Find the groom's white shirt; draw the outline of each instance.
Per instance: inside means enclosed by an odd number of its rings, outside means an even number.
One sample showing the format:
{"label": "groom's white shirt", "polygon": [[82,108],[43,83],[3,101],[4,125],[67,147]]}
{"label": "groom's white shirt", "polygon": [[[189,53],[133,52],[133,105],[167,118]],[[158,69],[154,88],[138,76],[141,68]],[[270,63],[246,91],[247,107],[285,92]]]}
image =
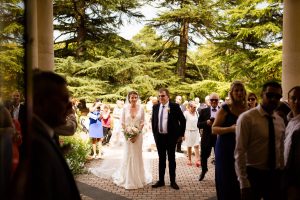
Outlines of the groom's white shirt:
{"label": "groom's white shirt", "polygon": [[162,132],[160,133],[166,133],[168,132],[167,127],[168,118],[169,106],[169,100],[164,106],[165,106],[164,109],[163,108],[163,105],[161,104],[160,103],[159,112],[159,123],[160,125],[161,113],[162,110],[163,109],[163,114],[162,127]]}

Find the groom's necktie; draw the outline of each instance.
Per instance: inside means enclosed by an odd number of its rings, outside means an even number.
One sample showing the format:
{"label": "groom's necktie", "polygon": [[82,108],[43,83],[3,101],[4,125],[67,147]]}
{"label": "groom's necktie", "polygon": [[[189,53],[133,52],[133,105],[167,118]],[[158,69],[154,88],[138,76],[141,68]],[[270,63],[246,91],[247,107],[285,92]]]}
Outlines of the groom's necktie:
{"label": "groom's necktie", "polygon": [[159,132],[162,133],[163,131],[163,119],[164,107],[165,107],[163,104],[161,111],[160,117],[159,128]]}

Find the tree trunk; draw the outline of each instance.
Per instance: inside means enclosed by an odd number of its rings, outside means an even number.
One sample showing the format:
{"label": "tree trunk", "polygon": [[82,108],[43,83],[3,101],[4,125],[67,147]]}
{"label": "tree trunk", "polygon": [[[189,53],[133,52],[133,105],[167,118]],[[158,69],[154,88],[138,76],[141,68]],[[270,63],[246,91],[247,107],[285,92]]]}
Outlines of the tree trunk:
{"label": "tree trunk", "polygon": [[180,76],[183,81],[185,79],[186,63],[187,57],[188,39],[188,32],[189,24],[188,19],[183,19],[182,22],[180,32],[180,39],[178,53],[177,70],[178,75]]}
{"label": "tree trunk", "polygon": [[77,33],[77,38],[76,40],[77,42],[76,57],[79,58],[83,56],[85,54],[86,48],[84,43],[86,39],[86,33],[87,31],[85,27],[85,1],[83,0],[81,0],[77,2],[73,2],[75,3],[76,15],[75,17],[78,24]]}

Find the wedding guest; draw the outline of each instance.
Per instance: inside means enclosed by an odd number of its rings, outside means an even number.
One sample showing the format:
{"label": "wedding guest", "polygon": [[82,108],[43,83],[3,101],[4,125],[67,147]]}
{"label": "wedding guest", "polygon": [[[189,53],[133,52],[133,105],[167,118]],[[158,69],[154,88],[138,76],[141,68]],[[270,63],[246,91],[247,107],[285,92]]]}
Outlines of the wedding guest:
{"label": "wedding guest", "polygon": [[211,95],[210,93],[210,104],[207,108],[201,109],[200,114],[199,112],[198,127],[199,129],[203,129],[203,131],[201,139],[201,166],[202,170],[200,175],[199,177],[199,181],[203,180],[208,170],[208,166],[207,161],[211,154],[212,148],[216,148],[215,147],[217,136],[214,134],[212,134],[212,125],[216,117],[217,112],[219,109],[218,105],[219,97],[216,93],[212,93]]}
{"label": "wedding guest", "polygon": [[26,121],[25,104],[23,103],[21,103],[21,96],[20,92],[16,90],[12,94],[12,100],[13,109],[12,114],[13,112],[13,118],[19,122],[23,131],[24,132]]}
{"label": "wedding guest", "polygon": [[[176,96],[175,98],[175,102],[179,105],[182,112],[184,112],[186,110],[186,106],[183,104],[182,103],[182,97],[180,96]],[[178,142],[177,140],[176,148],[176,152],[181,153],[183,153],[182,148],[182,138],[179,138]]]}
{"label": "wedding guest", "polygon": [[198,109],[199,107],[200,109],[200,98],[199,97],[195,97],[194,102],[195,100],[196,108],[196,112]]}
{"label": "wedding guest", "polygon": [[121,145],[124,141],[124,137],[121,131],[121,115],[123,110],[124,102],[125,101],[117,100],[116,102],[116,106],[114,107],[112,117],[113,115],[113,129],[111,138],[110,142],[113,146],[116,145]]}
{"label": "wedding guest", "polygon": [[284,162],[285,166],[283,179],[284,193],[283,199],[294,200],[299,199],[300,195],[300,136],[300,86],[294,86],[288,93],[288,102],[292,111],[288,115],[289,122],[285,132],[284,149]]}
{"label": "wedding guest", "polygon": [[186,125],[185,134],[183,140],[185,141],[187,148],[188,157],[188,161],[187,165],[191,166],[192,164],[192,159],[191,161],[192,153],[192,147],[194,147],[195,156],[196,162],[195,160],[195,164],[198,168],[200,165],[199,146],[200,136],[199,131],[197,127],[198,116],[196,110],[196,104],[194,101],[190,101],[189,104],[188,108],[184,113],[184,115],[186,119]]}
{"label": "wedding guest", "polygon": [[152,121],[152,126],[153,134],[157,148],[158,152],[159,160],[159,180],[151,187],[156,188],[161,187],[165,185],[164,176],[165,176],[166,160],[168,154],[169,168],[169,175],[172,188],[178,190],[179,188],[176,182],[176,166],[175,153],[176,145],[177,141],[181,139],[184,135],[186,125],[186,121],[182,112],[178,104],[169,101],[170,96],[169,94],[169,90],[162,87],[159,91],[159,101],[160,103],[153,106]]}
{"label": "wedding guest", "polygon": [[28,151],[27,157],[21,161],[16,173],[16,178],[14,184],[13,191],[11,191],[12,199],[70,199],[81,199],[73,176],[58,146],[53,140],[54,133],[53,129],[65,123],[69,101],[69,94],[66,80],[60,76],[52,72],[35,70],[33,77],[33,117],[31,126],[33,131],[28,134],[29,145],[27,145]]}
{"label": "wedding guest", "polygon": [[262,102],[256,107],[242,114],[237,121],[236,132],[235,165],[237,175],[240,185],[242,199],[262,199],[266,200],[271,199],[278,200],[282,199],[280,191],[280,184],[283,165],[283,143],[285,127],[283,119],[278,114],[274,112],[275,108],[277,107],[282,96],[282,89],[279,83],[272,81],[266,83],[262,86],[262,90],[261,94]]}
{"label": "wedding guest", "polygon": [[231,85],[229,93],[230,99],[231,99],[230,104],[225,103],[219,110],[217,114],[214,122],[212,126],[212,133],[218,135],[216,143],[215,152],[215,176],[217,196],[218,200],[231,200],[240,199],[240,194],[239,183],[235,172],[234,163],[234,152],[236,140],[235,139],[235,134],[236,122],[240,114],[248,109],[246,91],[243,83],[239,81],[234,81]]}
{"label": "wedding guest", "polygon": [[100,114],[101,123],[102,121],[103,131],[103,135],[104,137],[102,143],[104,145],[109,143],[111,136],[111,130],[110,132],[111,126],[111,121],[110,110],[110,106],[107,104],[103,104],[103,110],[101,116]]}
{"label": "wedding guest", "polygon": [[13,118],[13,111],[14,107],[12,103],[12,101],[5,101],[4,104],[8,111],[9,111],[12,122],[12,125],[14,129],[12,137],[12,173],[14,173],[19,163],[20,157],[20,155],[19,148],[22,143],[22,139],[21,126],[18,120]]}
{"label": "wedding guest", "polygon": [[15,131],[13,127],[13,124],[11,116],[9,112],[5,106],[4,107],[0,101],[0,156],[0,161],[1,165],[0,170],[0,192],[1,198],[6,199],[8,199],[9,194],[8,189],[9,191],[9,186],[11,183],[11,181],[13,173],[13,143],[12,141],[13,135]]}
{"label": "wedding guest", "polygon": [[[96,100],[93,105],[89,110],[90,110],[90,113],[88,115],[90,121],[89,128],[89,137],[91,138],[92,144],[92,150],[93,156],[92,156],[94,159],[101,158],[102,143],[103,133],[103,128],[101,120],[101,102],[98,100]],[[97,152],[97,145],[98,147],[98,155]]]}
{"label": "wedding guest", "polygon": [[249,109],[256,107],[258,105],[258,101],[257,96],[253,93],[249,93],[248,96],[248,105]]}
{"label": "wedding guest", "polygon": [[280,101],[278,106],[277,107],[274,111],[275,112],[283,119],[286,126],[287,126],[288,122],[288,120],[287,116],[290,112],[291,111],[290,107],[288,103],[284,101]]}

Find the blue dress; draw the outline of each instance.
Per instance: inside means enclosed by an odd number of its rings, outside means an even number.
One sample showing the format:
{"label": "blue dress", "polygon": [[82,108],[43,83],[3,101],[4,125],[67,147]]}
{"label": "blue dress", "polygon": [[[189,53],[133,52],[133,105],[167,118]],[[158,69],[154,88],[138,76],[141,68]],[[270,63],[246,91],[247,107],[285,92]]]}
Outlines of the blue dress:
{"label": "blue dress", "polygon": [[100,113],[99,111],[95,111],[90,113],[93,114],[98,117],[96,118],[98,119],[91,118],[91,117],[89,118],[90,122],[89,127],[89,137],[94,138],[102,138],[103,136],[103,129],[102,125],[101,120],[99,120]]}
{"label": "blue dress", "polygon": [[[233,132],[222,135],[218,135],[216,143],[215,152],[215,176],[217,195],[218,200],[240,200],[240,192],[239,183],[236,176],[234,164],[235,160],[234,157],[235,143],[235,133]],[[227,104],[225,104],[221,107],[227,112],[224,123],[223,122],[222,127],[227,127],[231,126],[236,123],[238,116],[234,115],[230,110]]]}

